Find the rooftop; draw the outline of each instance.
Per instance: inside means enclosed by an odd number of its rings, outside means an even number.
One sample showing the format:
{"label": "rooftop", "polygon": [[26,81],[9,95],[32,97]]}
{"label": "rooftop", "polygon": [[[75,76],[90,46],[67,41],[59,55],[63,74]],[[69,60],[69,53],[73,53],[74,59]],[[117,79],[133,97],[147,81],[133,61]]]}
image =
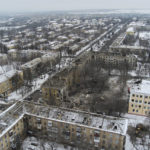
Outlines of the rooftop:
{"label": "rooftop", "polygon": [[143,40],[149,40],[150,38],[150,32],[140,32],[139,34],[139,38]]}
{"label": "rooftop", "polygon": [[0,74],[0,83],[1,83],[13,77],[17,72],[16,70],[12,70],[7,72],[5,74],[4,72],[1,76]]}
{"label": "rooftop", "polygon": [[103,130],[120,134],[125,135],[127,130],[127,119],[122,118],[118,118],[107,116],[100,115],[77,110],[72,110],[63,108],[51,107],[43,106],[35,104],[28,103],[24,103],[25,105],[26,110],[25,110],[27,114],[34,115],[40,117],[54,120],[58,120],[63,122],[67,122],[72,124],[76,124],[82,126],[86,126],[90,128],[94,128],[99,130]]}
{"label": "rooftop", "polygon": [[33,59],[33,60],[26,63],[21,66],[23,68],[31,68],[37,65],[41,62],[41,59],[40,58],[37,58]]}
{"label": "rooftop", "polygon": [[122,118],[118,118],[107,116],[100,115],[92,113],[76,110],[72,110],[68,109],[49,106],[39,105],[34,103],[24,102],[18,102],[16,103],[15,103],[2,113],[0,115],[0,137],[1,137],[15,125],[19,120],[23,118],[24,114],[36,116],[42,118],[44,118],[59,121],[77,125],[84,126],[91,128],[97,129],[98,130],[102,130],[119,134],[124,135],[126,134],[127,130],[127,126],[128,122],[127,119]]}
{"label": "rooftop", "polygon": [[19,103],[16,103],[11,106],[6,110],[2,113],[0,115],[0,137],[4,135],[2,134],[4,134],[18,121],[23,117],[23,106],[21,102],[17,102]]}
{"label": "rooftop", "polygon": [[127,32],[135,32],[135,31],[133,27],[129,27],[127,30]]}
{"label": "rooftop", "polygon": [[148,80],[142,80],[141,82],[139,81],[132,83],[134,82],[130,83],[131,92],[139,93],[144,94],[150,94],[150,81]]}

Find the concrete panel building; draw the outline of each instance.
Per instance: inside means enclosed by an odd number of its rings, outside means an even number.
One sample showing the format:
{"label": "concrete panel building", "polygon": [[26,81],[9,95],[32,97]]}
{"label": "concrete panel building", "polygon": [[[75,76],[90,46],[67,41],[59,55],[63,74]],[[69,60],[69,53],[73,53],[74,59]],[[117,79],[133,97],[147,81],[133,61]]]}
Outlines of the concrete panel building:
{"label": "concrete panel building", "polygon": [[143,115],[145,116],[150,115],[150,81],[146,80],[141,80],[143,81],[138,81],[131,85],[130,86],[129,88],[130,92],[129,105],[128,109],[128,113],[138,115]]}

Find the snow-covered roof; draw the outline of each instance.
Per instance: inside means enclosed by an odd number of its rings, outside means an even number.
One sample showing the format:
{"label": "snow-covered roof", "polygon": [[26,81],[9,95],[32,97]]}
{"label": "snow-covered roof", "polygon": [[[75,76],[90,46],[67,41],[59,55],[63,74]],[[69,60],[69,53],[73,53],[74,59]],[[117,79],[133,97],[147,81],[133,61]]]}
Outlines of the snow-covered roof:
{"label": "snow-covered roof", "polygon": [[136,83],[130,84],[130,89],[131,87],[130,91],[131,89],[131,93],[135,93],[146,94],[150,95],[150,81],[148,80],[142,80],[141,83],[136,84],[138,83]]}
{"label": "snow-covered roof", "polygon": [[150,38],[150,32],[140,32],[139,34],[139,38],[143,40],[149,40]]}
{"label": "snow-covered roof", "polygon": [[25,114],[47,119],[63,122],[71,124],[74,124],[98,130],[101,130],[118,134],[125,135],[127,131],[127,127],[128,123],[127,119],[121,118],[112,117],[108,116],[104,116],[92,113],[77,110],[73,110],[62,108],[45,106],[33,103],[27,102],[23,101],[25,102],[18,102],[9,107],[9,108],[2,113],[0,115],[0,138],[5,135],[8,131],[10,131],[15,124],[21,119],[22,119]]}
{"label": "snow-covered roof", "polygon": [[21,68],[31,68],[37,65],[41,62],[41,58],[37,58],[33,59],[33,60],[26,63],[21,66]]}
{"label": "snow-covered roof", "polygon": [[136,27],[140,26],[138,27],[142,26],[140,27],[145,26],[145,23],[139,21],[137,22],[132,22],[128,25],[131,26],[138,26]]}
{"label": "snow-covered roof", "polygon": [[135,32],[134,28],[133,27],[129,27],[126,32]]}
{"label": "snow-covered roof", "polygon": [[100,115],[92,113],[76,110],[72,110],[63,108],[53,107],[47,107],[45,106],[28,103],[25,103],[25,109],[26,113],[30,115],[34,115],[38,117],[47,118],[47,119],[56,120],[62,122],[70,123],[71,124],[75,124],[81,126],[85,126],[89,128],[93,128],[98,130],[102,130],[119,134],[125,135],[127,130],[127,123],[128,125],[127,119]]}
{"label": "snow-covered roof", "polygon": [[[0,114],[0,137],[2,137],[7,131],[11,130],[12,127],[21,119],[22,119],[24,114],[23,113],[23,107],[22,103],[18,102],[19,103],[16,103],[9,107],[4,113]],[[17,116],[19,117],[16,117]]]}
{"label": "snow-covered roof", "polygon": [[8,52],[8,53],[17,52],[17,49],[10,49]]}
{"label": "snow-covered roof", "polygon": [[9,79],[13,77],[16,73],[18,71],[14,70],[10,70],[12,71],[9,71],[1,75],[0,76],[0,83],[4,82]]}

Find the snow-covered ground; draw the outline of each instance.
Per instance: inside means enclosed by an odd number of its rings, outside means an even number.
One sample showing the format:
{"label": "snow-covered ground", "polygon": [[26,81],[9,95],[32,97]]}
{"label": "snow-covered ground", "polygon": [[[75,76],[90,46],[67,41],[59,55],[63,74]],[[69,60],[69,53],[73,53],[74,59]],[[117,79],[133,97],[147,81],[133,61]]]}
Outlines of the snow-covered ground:
{"label": "snow-covered ground", "polygon": [[27,137],[23,142],[22,146],[22,150],[32,150],[30,149],[35,150],[77,150],[79,149],[69,146],[65,146],[61,144],[58,144],[58,143],[45,140],[34,138],[36,137]]}
{"label": "snow-covered ground", "polygon": [[[136,127],[137,124],[141,123],[142,124],[146,124],[147,117],[135,115],[129,114],[125,114],[124,117],[128,119],[128,126]],[[126,137],[125,150],[143,150],[143,147],[143,146],[138,145],[138,146],[135,147],[137,148],[134,147],[130,139],[130,137],[127,133]],[[144,150],[148,150],[149,149],[144,149]]]}
{"label": "snow-covered ground", "polygon": [[18,92],[15,91],[11,93],[8,97],[8,101],[19,100],[20,100],[20,101],[24,99],[33,93],[37,90],[40,89],[41,85],[48,79],[49,75],[48,74],[44,74],[46,75],[43,75],[37,78],[32,81],[32,85],[31,89],[28,90],[30,91],[26,91],[26,93],[24,87],[22,87],[18,90],[16,91]]}
{"label": "snow-covered ground", "polygon": [[0,75],[1,75],[11,70],[14,70],[15,69],[13,65],[3,65],[5,66],[0,66]]}

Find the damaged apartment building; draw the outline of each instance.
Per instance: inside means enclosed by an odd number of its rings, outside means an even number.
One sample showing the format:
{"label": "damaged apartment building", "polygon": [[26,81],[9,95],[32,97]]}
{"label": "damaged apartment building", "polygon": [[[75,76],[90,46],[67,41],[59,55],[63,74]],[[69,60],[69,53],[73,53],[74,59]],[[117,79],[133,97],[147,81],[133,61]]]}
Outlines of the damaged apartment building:
{"label": "damaged apartment building", "polygon": [[108,150],[123,150],[124,148],[125,140],[127,129],[128,122],[127,119],[100,115],[92,113],[81,111],[73,110],[62,108],[39,105],[34,103],[24,102],[19,102],[14,104],[11,108],[0,116],[1,119],[0,124],[0,150],[6,150],[10,149],[11,150],[15,149],[19,147],[26,136],[36,136],[40,138],[47,137],[45,138],[51,141],[55,141],[58,143],[63,143],[77,147],[80,149],[84,149],[88,147],[88,149],[93,150],[103,149]]}
{"label": "damaged apartment building", "polygon": [[89,58],[88,56],[87,59],[82,59],[82,57],[80,58],[75,60],[71,66],[63,69],[63,70],[54,75],[53,77],[48,79],[42,86],[42,94],[43,98],[47,104],[57,105],[58,106],[63,102],[67,101],[69,93],[69,91],[71,91],[74,85],[75,86],[79,86],[80,82],[80,74],[83,67],[86,63]]}
{"label": "damaged apartment building", "polygon": [[136,66],[137,60],[135,56],[133,55],[125,55],[125,56],[120,53],[110,52],[97,52],[93,53],[92,57],[96,58],[95,59],[100,61],[102,65],[110,65],[116,67],[122,67],[126,65],[127,66],[130,68],[134,68]]}

